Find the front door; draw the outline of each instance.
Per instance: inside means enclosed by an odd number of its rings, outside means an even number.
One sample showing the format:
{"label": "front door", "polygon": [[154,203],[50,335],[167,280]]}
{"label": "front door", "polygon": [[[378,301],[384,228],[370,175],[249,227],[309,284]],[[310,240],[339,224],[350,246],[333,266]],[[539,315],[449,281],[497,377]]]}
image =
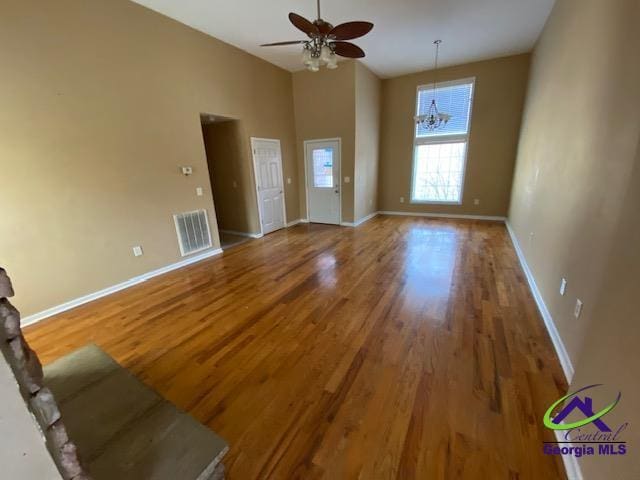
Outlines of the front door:
{"label": "front door", "polygon": [[285,227],[282,163],[280,147],[280,142],[276,140],[251,138],[254,163],[259,211],[263,235]]}
{"label": "front door", "polygon": [[307,183],[308,217],[310,222],[340,225],[341,216],[340,171],[340,140],[305,141],[306,183]]}

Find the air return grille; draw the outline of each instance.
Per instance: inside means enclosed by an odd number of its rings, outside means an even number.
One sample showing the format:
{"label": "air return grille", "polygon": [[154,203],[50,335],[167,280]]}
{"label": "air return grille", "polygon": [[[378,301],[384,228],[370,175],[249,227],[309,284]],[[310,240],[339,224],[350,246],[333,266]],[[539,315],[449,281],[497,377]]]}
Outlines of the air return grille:
{"label": "air return grille", "polygon": [[185,256],[211,247],[211,238],[206,209],[173,215],[176,228],[181,255]]}

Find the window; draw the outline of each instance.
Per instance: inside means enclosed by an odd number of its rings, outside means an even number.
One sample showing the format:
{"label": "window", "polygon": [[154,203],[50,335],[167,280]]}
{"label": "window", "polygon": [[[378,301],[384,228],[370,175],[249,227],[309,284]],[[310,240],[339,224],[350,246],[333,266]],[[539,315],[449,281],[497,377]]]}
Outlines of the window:
{"label": "window", "polygon": [[[474,79],[466,79],[439,84],[437,89],[436,100],[439,111],[450,114],[452,119],[446,125],[432,132],[420,125],[415,125],[414,148],[413,171],[411,190],[411,203],[444,203],[461,204],[473,94]],[[416,111],[418,115],[426,114],[433,98],[433,85],[418,87]]]}
{"label": "window", "polygon": [[323,148],[319,149],[313,149],[312,153],[313,165],[313,186],[319,188],[333,188],[333,148]]}

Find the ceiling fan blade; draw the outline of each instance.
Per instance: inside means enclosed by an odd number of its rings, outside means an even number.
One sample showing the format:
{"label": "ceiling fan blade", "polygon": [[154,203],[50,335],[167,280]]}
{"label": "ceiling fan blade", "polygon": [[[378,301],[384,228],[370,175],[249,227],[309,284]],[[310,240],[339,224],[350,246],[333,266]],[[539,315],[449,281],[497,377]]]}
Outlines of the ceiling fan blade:
{"label": "ceiling fan blade", "polygon": [[361,37],[370,32],[373,27],[373,23],[362,21],[355,21],[351,22],[343,23],[333,28],[328,34],[332,36],[337,40],[349,40]]}
{"label": "ceiling fan blade", "polygon": [[317,19],[319,20],[314,21],[314,25],[318,28],[319,32],[324,35],[328,35],[330,31],[334,28],[331,24],[321,19]]}
{"label": "ceiling fan blade", "polygon": [[291,23],[297,28],[309,36],[318,35],[319,33],[318,27],[308,20],[301,16],[291,12],[288,16]]}
{"label": "ceiling fan blade", "polygon": [[302,44],[308,42],[305,40],[299,40],[295,41],[290,41],[278,42],[265,44],[259,45],[262,47],[277,46],[281,46],[298,44]]}
{"label": "ceiling fan blade", "polygon": [[332,43],[334,50],[335,54],[345,57],[350,58],[360,58],[365,57],[365,52],[361,48],[356,45],[349,42],[338,41]]}

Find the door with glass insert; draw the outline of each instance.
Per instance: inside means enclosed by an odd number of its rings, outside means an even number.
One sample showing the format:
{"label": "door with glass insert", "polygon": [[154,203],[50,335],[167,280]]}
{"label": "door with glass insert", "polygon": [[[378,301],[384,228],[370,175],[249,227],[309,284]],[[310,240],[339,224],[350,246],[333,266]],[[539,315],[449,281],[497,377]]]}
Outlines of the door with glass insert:
{"label": "door with glass insert", "polygon": [[324,140],[320,141],[305,141],[306,181],[307,185],[308,219],[312,223],[340,224],[341,215],[340,174],[340,145],[339,140]]}

